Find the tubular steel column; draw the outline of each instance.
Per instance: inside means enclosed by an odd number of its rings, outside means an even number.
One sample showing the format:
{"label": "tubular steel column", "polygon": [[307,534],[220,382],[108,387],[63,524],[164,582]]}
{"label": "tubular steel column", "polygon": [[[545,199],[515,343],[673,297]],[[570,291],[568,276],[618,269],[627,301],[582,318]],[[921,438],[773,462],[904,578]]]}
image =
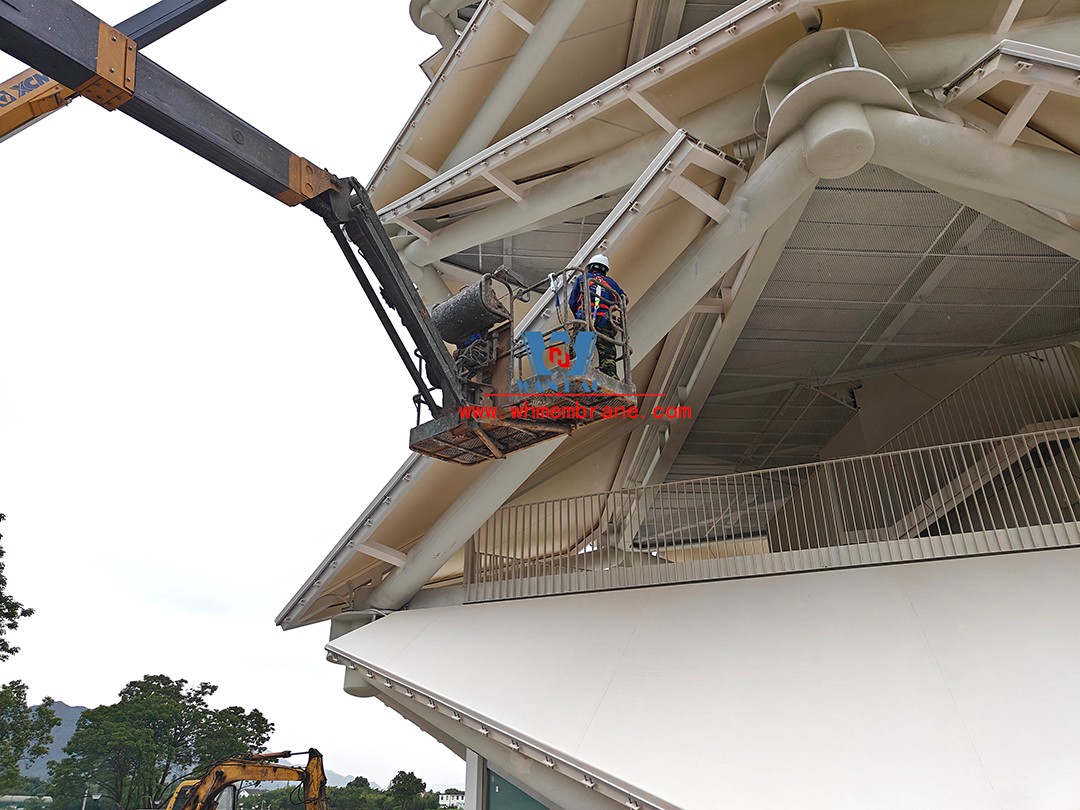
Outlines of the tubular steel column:
{"label": "tubular steel column", "polygon": [[978,131],[918,116],[880,108],[868,107],[866,113],[872,127],[876,144],[871,162],[907,176],[932,177],[941,182],[1072,214],[1080,214],[1080,157],[1022,143],[1007,146],[997,143],[989,136]]}

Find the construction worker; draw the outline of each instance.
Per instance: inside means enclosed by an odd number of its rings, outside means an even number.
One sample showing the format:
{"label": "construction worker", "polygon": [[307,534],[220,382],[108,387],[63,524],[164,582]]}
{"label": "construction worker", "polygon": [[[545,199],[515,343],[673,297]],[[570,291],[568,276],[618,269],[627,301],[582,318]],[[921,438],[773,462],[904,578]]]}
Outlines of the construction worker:
{"label": "construction worker", "polygon": [[[625,298],[625,293],[614,280],[608,277],[610,267],[608,257],[602,254],[596,254],[589,259],[583,275],[578,276],[572,288],[568,302],[571,310],[577,319],[586,320],[585,313],[586,307],[590,308],[594,328],[598,334],[596,344],[600,372],[618,380],[616,361],[617,350],[616,345],[622,333],[622,303]],[[587,297],[582,294],[582,278],[587,279]]]}

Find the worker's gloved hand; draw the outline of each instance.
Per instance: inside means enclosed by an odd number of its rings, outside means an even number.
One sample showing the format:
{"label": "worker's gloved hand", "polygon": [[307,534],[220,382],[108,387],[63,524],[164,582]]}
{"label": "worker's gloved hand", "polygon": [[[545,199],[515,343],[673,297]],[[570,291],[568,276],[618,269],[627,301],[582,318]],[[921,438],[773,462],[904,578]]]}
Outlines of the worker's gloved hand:
{"label": "worker's gloved hand", "polygon": [[621,309],[612,308],[609,313],[609,318],[611,323],[614,328],[621,331],[623,325]]}

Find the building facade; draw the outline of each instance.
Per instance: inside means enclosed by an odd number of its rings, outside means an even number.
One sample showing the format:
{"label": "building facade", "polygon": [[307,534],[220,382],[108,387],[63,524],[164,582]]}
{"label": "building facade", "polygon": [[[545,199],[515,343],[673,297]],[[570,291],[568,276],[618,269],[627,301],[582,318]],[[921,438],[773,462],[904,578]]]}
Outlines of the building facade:
{"label": "building facade", "polygon": [[[553,329],[560,272],[602,251],[627,294],[632,376],[643,403],[640,418],[604,420],[498,460],[466,467],[410,455],[277,617],[283,629],[329,621],[328,658],[343,667],[346,692],[386,702],[467,759],[470,807],[630,808],[1067,806],[1080,800],[1080,703],[1066,686],[1080,666],[1080,548],[1080,192],[1080,4],[1071,0],[748,0],[740,4],[670,0],[492,0],[476,4],[414,0],[409,11],[440,49],[424,66],[433,80],[368,186],[381,218],[420,293],[431,307],[502,265],[540,287],[530,299],[511,302],[518,332]],[[470,666],[442,666],[448,645]]]}

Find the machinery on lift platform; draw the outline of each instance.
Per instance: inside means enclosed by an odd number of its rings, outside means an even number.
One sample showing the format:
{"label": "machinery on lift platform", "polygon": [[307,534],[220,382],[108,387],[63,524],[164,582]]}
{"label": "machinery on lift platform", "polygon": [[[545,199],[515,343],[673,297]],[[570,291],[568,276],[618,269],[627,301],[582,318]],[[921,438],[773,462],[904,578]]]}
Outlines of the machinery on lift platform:
{"label": "machinery on lift platform", "polygon": [[[417,452],[466,465],[500,457],[568,432],[579,425],[602,418],[602,406],[631,407],[634,401],[634,387],[593,369],[596,341],[614,341],[623,365],[622,380],[630,380],[625,326],[614,338],[596,331],[590,315],[576,320],[558,294],[579,270],[568,271],[552,281],[554,328],[515,335],[513,305],[535,293],[505,268],[480,280],[429,313],[404,268],[363,187],[355,178],[339,178],[285,148],[147,58],[139,49],[223,0],[162,0],[114,29],[70,0],[37,0],[16,5],[0,1],[0,48],[36,69],[24,98],[0,116],[0,140],[26,128],[79,94],[110,110],[118,109],[289,206],[302,205],[324,219],[417,387],[416,406],[427,406],[433,419],[413,429],[410,445]],[[386,309],[394,310],[416,345],[415,357],[402,342]],[[495,293],[495,283],[505,287],[505,305]],[[447,342],[459,347],[452,357]]]}
{"label": "machinery on lift platform", "polygon": [[[596,329],[593,307],[583,307],[581,319],[572,311],[566,292],[578,281],[588,286],[583,268],[570,268],[530,288],[508,269],[501,267],[433,309],[432,318],[442,339],[459,347],[453,356],[463,392],[469,404],[412,429],[409,446],[416,452],[466,465],[496,458],[572,431],[579,426],[601,420],[636,406],[636,390],[630,380],[630,348],[625,316],[626,299],[619,300],[618,308],[624,317],[612,336]],[[550,286],[548,329],[516,333],[513,302],[525,303],[544,283]],[[596,362],[600,340],[612,343],[617,364],[621,366],[621,380],[598,371]],[[506,305],[496,293],[495,283],[505,288]]]}

